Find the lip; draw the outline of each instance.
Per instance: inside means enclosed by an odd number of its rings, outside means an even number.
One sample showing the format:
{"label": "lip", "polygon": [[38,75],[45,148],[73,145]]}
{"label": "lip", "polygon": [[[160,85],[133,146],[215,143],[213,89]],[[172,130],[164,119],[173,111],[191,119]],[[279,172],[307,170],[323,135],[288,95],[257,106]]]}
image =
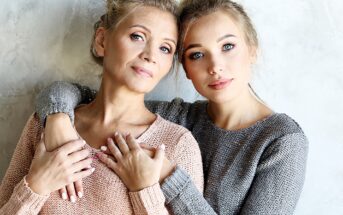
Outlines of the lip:
{"label": "lip", "polygon": [[152,78],[153,76],[153,75],[152,71],[146,69],[142,67],[136,66],[132,66],[132,69],[139,75],[144,76],[142,77]]}
{"label": "lip", "polygon": [[224,89],[225,88],[229,86],[234,79],[233,78],[231,79],[223,79],[217,80],[213,82],[211,82],[208,86],[213,89],[218,90]]}

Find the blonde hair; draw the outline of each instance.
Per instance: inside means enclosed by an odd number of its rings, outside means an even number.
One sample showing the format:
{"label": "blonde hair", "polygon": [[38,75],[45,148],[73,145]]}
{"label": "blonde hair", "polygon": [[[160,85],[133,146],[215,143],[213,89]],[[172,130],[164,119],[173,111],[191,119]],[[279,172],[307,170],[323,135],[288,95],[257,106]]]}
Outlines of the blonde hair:
{"label": "blonde hair", "polygon": [[244,32],[246,41],[249,46],[257,49],[259,45],[256,31],[249,17],[242,6],[235,2],[228,0],[205,0],[207,1],[199,0],[183,0],[180,5],[180,9],[179,22],[180,22],[179,29],[179,46],[178,51],[179,59],[182,63],[183,59],[183,45],[186,34],[190,25],[195,21],[201,17],[220,10],[227,12],[229,16],[233,18],[241,27]]}
{"label": "blonde hair", "polygon": [[[96,51],[93,46],[96,32],[99,27],[103,27],[106,29],[112,29],[116,27],[127,15],[137,7],[146,6],[155,7],[163,11],[171,13],[175,17],[176,21],[178,16],[177,13],[177,1],[173,0],[107,0],[107,12],[101,16],[100,20],[94,24],[94,35],[92,41],[91,48],[90,50],[93,58],[99,65],[103,65],[103,58],[97,55]],[[174,65],[176,61],[176,57],[174,57]]]}

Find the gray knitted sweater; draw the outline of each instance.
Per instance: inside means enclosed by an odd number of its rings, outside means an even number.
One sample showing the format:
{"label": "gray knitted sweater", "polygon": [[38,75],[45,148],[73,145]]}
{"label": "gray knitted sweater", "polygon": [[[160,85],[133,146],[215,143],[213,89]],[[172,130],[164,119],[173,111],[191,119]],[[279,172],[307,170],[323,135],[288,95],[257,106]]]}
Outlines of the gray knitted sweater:
{"label": "gray knitted sweater", "polygon": [[[286,114],[275,113],[268,117],[247,128],[236,131],[224,130],[215,126],[210,119],[206,111],[207,101],[197,101],[193,103],[186,103],[181,99],[177,98],[170,102],[147,101],[146,105],[151,111],[157,113],[166,119],[183,126],[190,130],[198,142],[202,153],[205,182],[204,196],[198,191],[187,173],[179,167],[172,175],[165,180],[161,187],[166,199],[166,204],[174,214],[192,214],[196,215],[227,214],[292,214],[300,195],[304,181],[308,147],[308,141],[298,124]],[[43,121],[49,113],[63,112],[74,118],[73,110],[78,103],[87,103],[94,99],[96,92],[84,86],[62,82],[56,82],[37,96],[36,110]]]}

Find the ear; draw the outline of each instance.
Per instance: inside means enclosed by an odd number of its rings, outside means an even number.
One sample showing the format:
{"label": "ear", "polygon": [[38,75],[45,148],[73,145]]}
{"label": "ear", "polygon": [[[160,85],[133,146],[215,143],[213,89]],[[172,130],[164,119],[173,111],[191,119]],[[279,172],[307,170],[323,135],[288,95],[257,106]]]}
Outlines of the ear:
{"label": "ear", "polygon": [[95,48],[96,52],[96,54],[100,57],[104,57],[105,51],[105,39],[106,29],[102,27],[99,27],[96,32],[95,35],[93,47]]}

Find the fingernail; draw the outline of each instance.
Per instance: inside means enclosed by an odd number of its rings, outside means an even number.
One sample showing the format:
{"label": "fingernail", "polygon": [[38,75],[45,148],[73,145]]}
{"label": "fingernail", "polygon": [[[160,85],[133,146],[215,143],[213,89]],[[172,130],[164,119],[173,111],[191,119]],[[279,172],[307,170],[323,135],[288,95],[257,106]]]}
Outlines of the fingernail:
{"label": "fingernail", "polygon": [[120,134],[117,132],[116,131],[114,135],[117,136]]}
{"label": "fingernail", "polygon": [[83,193],[82,192],[78,192],[78,197],[81,198],[83,197]]}
{"label": "fingernail", "polygon": [[101,145],[100,150],[105,152],[107,149],[107,147],[106,146],[102,146]]}
{"label": "fingernail", "polygon": [[92,174],[95,170],[95,168],[92,168],[91,170]]}
{"label": "fingernail", "polygon": [[72,195],[71,197],[70,195],[70,201],[73,203],[77,202],[76,201],[76,197]]}
{"label": "fingernail", "polygon": [[84,140],[82,140],[83,144],[86,144],[86,141]]}
{"label": "fingernail", "polygon": [[65,200],[67,199],[67,193],[62,193],[62,199]]}
{"label": "fingernail", "polygon": [[163,143],[161,146],[160,144],[160,149],[165,150],[165,145]]}

